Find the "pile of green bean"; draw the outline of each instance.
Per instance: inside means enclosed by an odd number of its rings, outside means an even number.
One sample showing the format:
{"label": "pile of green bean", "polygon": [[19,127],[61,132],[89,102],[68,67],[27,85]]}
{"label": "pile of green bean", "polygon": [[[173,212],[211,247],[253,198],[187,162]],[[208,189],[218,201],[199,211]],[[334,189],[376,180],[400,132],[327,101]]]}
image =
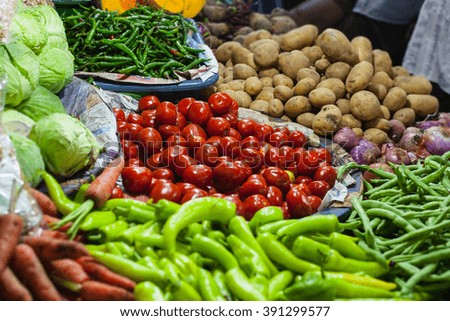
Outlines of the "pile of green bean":
{"label": "pile of green bean", "polygon": [[65,27],[70,50],[75,58],[75,67],[78,71],[119,73],[129,75],[137,75],[146,77],[165,78],[171,79],[175,78],[175,69],[182,72],[198,67],[209,59],[200,57],[200,53],[204,53],[203,49],[189,47],[187,43],[189,33],[196,32],[196,26],[190,21],[185,19],[179,14],[170,14],[145,6],[138,6],[119,14],[115,11],[107,11],[92,7],[84,7],[80,10],[74,10],[73,14],[61,17]]}
{"label": "pile of green bean", "polygon": [[348,222],[358,221],[362,223],[359,229],[355,229],[354,233],[362,239],[360,245],[377,254],[381,261],[387,259],[391,262],[393,279],[399,286],[403,295],[407,297],[414,291],[430,293],[434,299],[442,300],[449,300],[450,278],[450,169],[449,165],[450,151],[441,156],[430,156],[414,165],[398,165],[390,164],[394,170],[394,174],[352,163],[342,168],[339,175],[353,168],[357,168],[370,171],[380,178],[365,183],[366,191],[363,198],[352,199],[353,209]]}

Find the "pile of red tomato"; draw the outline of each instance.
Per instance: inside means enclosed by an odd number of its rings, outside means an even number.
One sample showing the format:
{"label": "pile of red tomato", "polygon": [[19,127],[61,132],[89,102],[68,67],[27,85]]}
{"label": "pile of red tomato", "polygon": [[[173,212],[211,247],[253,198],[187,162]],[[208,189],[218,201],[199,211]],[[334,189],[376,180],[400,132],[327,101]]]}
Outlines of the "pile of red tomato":
{"label": "pile of red tomato", "polygon": [[180,100],[177,104],[167,101],[160,101],[154,94],[139,99],[138,112],[131,112],[127,116],[123,110],[116,108],[114,110],[126,164],[121,175],[124,190],[131,194],[146,194],[156,202],[162,198],[181,203],[197,197],[211,196],[225,198],[236,203],[238,213],[249,220],[259,208],[271,205],[280,206],[287,218],[296,218],[306,216],[316,212],[326,192],[334,185],[336,178],[336,170],[330,165],[332,156],[326,148],[307,148],[308,139],[301,131],[291,130],[284,126],[274,128],[268,124],[261,124],[251,119],[238,119],[238,105],[231,97],[224,93],[214,93],[209,97],[207,102],[188,97]]}

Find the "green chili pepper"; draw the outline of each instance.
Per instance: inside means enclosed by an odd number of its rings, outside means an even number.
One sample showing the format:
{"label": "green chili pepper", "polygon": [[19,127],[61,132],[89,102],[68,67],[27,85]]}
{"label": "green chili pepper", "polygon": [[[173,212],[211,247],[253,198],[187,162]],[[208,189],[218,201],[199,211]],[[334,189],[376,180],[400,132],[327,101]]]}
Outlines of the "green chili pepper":
{"label": "green chili pepper", "polygon": [[277,206],[267,206],[255,212],[254,216],[251,219],[248,223],[251,230],[254,231],[262,225],[272,222],[284,220],[284,216],[282,210]]}
{"label": "green chili pepper", "polygon": [[128,223],[124,220],[120,219],[118,220],[117,220],[113,223],[106,225],[103,226],[98,229],[99,233],[100,233],[102,242],[105,242],[117,240],[121,235],[128,227]]}
{"label": "green chili pepper", "polygon": [[177,266],[172,261],[165,257],[164,257],[160,259],[159,263],[161,267],[164,271],[168,279],[171,283],[175,285],[181,282],[180,276],[182,276],[181,272]]}
{"label": "green chili pepper", "polygon": [[173,258],[173,261],[180,271],[184,276],[186,281],[187,281],[195,287],[197,288],[198,284],[199,272],[199,266],[188,256],[182,253],[178,252],[176,252]]}
{"label": "green chili pepper", "polygon": [[279,292],[283,291],[291,284],[294,279],[294,275],[292,271],[288,270],[283,270],[278,273],[271,278],[269,282],[268,289],[268,299],[271,300],[275,300]]}
{"label": "green chili pepper", "polygon": [[265,224],[256,229],[257,234],[262,233],[270,233],[274,234],[275,233],[281,228],[296,224],[297,220],[292,219],[288,219],[286,220],[276,221],[274,222]]}
{"label": "green chili pepper", "polygon": [[140,223],[145,223],[149,221],[153,221],[155,218],[155,211],[152,207],[148,206],[148,209],[145,209],[139,206],[131,205],[128,211],[127,218],[128,222],[129,221]]}
{"label": "green chili pepper", "polygon": [[330,281],[330,280],[323,278],[320,271],[308,271],[297,281],[293,284],[277,295],[277,298],[280,299],[292,301],[328,301],[336,299],[336,289]]}
{"label": "green chili pepper", "polygon": [[329,279],[340,279],[353,284],[361,285],[374,288],[381,289],[389,291],[395,290],[397,287],[397,283],[389,282],[368,276],[363,275],[354,273],[338,272],[332,272],[328,271],[323,273],[324,276]]}
{"label": "green chili pepper", "polygon": [[118,255],[131,259],[134,257],[134,248],[123,242],[117,241],[113,241],[115,242],[109,242],[105,243],[106,247],[108,253],[110,253]]}
{"label": "green chili pepper", "polygon": [[193,286],[187,282],[183,280],[181,280],[178,284],[174,285],[172,289],[173,300],[178,301],[202,301],[202,297],[201,296]]}
{"label": "green chili pepper", "polygon": [[133,293],[134,291],[135,300],[138,301],[163,301],[165,300],[164,295],[162,291],[159,286],[158,286],[154,283],[150,281],[142,281],[144,282],[139,282],[135,287]]}
{"label": "green chili pepper", "polygon": [[267,297],[258,291],[252,284],[245,274],[238,266],[229,270],[225,273],[225,277],[227,286],[233,295],[237,298],[241,300],[250,301],[267,301]]}
{"label": "green chili pepper", "polygon": [[212,275],[210,271],[207,270],[200,267],[199,272],[199,277],[198,281],[199,285],[200,293],[203,299],[207,301],[224,301],[225,299],[220,289]]}
{"label": "green chili pepper", "polygon": [[166,199],[160,199],[157,203],[153,205],[156,210],[156,219],[161,220],[166,220],[171,216],[175,214],[180,209],[181,205],[177,203],[170,201]]}
{"label": "green chili pepper", "polygon": [[230,301],[232,300],[232,295],[227,286],[226,281],[225,273],[222,270],[218,269],[214,269],[212,272],[212,276],[215,282],[218,287],[221,294],[225,300]]}
{"label": "green chili pepper", "polygon": [[394,292],[379,288],[347,282],[346,280],[338,278],[327,278],[327,279],[335,289],[337,298],[348,298],[352,299],[371,298],[392,298],[396,295]]}
{"label": "green chili pepper", "polygon": [[[372,260],[372,257],[365,252],[357,243],[359,239],[351,236],[336,232],[332,232],[328,237],[323,237],[324,241],[333,249],[337,250],[341,254],[346,257],[355,259],[359,260],[368,261]],[[315,240],[320,241],[321,237],[317,237],[311,236],[311,238]]]}
{"label": "green chili pepper", "polygon": [[348,228],[353,226],[358,223],[340,223],[338,217],[333,214],[315,214],[297,220],[292,224],[281,228],[276,232],[277,236],[295,236],[306,233],[320,233],[327,234]]}
{"label": "green chili pepper", "polygon": [[256,290],[263,295],[263,296],[268,297],[268,291],[269,281],[267,277],[263,275],[257,274],[249,278],[250,283],[251,283]]}
{"label": "green chili pepper", "polygon": [[84,183],[86,184],[82,184],[79,188],[73,199],[73,202],[81,204],[82,203],[85,201],[85,195],[86,191],[88,188],[90,184],[88,183]]}
{"label": "green chili pepper", "polygon": [[54,202],[57,209],[63,216],[65,216],[72,212],[81,205],[69,199],[64,192],[61,186],[55,178],[50,174],[42,170],[41,174],[44,181],[48,190],[49,195],[53,202]]}
{"label": "green chili pepper", "polygon": [[181,206],[177,213],[169,217],[163,227],[163,235],[167,251],[171,256],[176,250],[176,239],[179,232],[190,224],[200,221],[205,220],[217,221],[223,224],[227,224],[230,220],[230,219],[236,215],[236,205],[232,202],[222,199],[210,197],[203,197],[190,200],[182,205]]}
{"label": "green chili pepper", "polygon": [[226,270],[229,270],[239,266],[238,262],[231,252],[228,251],[222,244],[203,235],[198,234],[193,237],[191,244],[192,250],[197,252],[201,254],[214,259],[220,263]]}
{"label": "green chili pepper", "polygon": [[140,258],[140,259],[136,261],[137,263],[141,264],[150,268],[161,269],[159,262],[159,259],[156,258],[151,255],[147,255]]}
{"label": "green chili pepper", "polygon": [[80,229],[84,231],[88,231],[92,230],[97,229],[103,226],[108,225],[116,221],[116,215],[111,211],[91,211],[86,217],[83,222],[80,226]]}

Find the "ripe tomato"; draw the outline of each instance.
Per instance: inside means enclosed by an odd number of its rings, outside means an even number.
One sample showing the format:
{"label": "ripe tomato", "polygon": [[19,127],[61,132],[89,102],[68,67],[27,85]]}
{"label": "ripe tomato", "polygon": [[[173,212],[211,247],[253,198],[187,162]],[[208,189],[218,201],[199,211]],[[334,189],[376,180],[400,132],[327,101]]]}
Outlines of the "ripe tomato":
{"label": "ripe tomato", "polygon": [[289,137],[285,132],[278,130],[280,131],[275,131],[271,134],[270,134],[268,142],[274,146],[277,147],[279,147],[287,145],[289,142]]}
{"label": "ripe tomato", "polygon": [[236,207],[236,214],[238,215],[242,215],[243,211],[243,203],[239,197],[237,193],[233,194],[227,195],[223,198],[225,199],[234,203],[235,203]]}
{"label": "ripe tomato", "polygon": [[260,194],[264,196],[266,196],[268,192],[268,186],[266,182],[255,180],[248,180],[244,182],[244,184],[238,189],[238,194],[242,201],[243,200],[244,200],[251,195],[256,194]]}
{"label": "ripe tomato", "polygon": [[247,220],[249,220],[254,216],[255,212],[264,207],[272,205],[270,203],[265,196],[259,194],[255,194],[246,198],[243,202],[243,211],[242,216]]}
{"label": "ripe tomato", "polygon": [[163,164],[167,166],[167,165],[172,166],[175,157],[179,155],[188,155],[188,151],[187,148],[182,146],[176,145],[176,146],[165,148],[161,153],[161,159]]}
{"label": "ripe tomato", "polygon": [[255,120],[251,119],[242,119],[238,121],[237,128],[238,131],[241,135],[244,138],[248,136],[254,136],[255,132],[255,128],[257,124],[257,123]]}
{"label": "ripe tomato", "polygon": [[147,158],[145,165],[147,167],[152,170],[154,170],[162,165],[162,162],[161,153],[155,153]]}
{"label": "ripe tomato", "polygon": [[211,94],[208,99],[208,103],[211,109],[215,115],[220,115],[229,112],[233,100],[228,94],[221,92]]}
{"label": "ripe tomato", "polygon": [[190,154],[191,155],[195,155],[196,151],[208,141],[203,137],[201,136],[193,136],[191,135],[186,138],[187,140],[187,145],[186,145]]}
{"label": "ripe tomato", "polygon": [[142,111],[151,109],[155,109],[160,103],[160,102],[159,98],[153,95],[149,95],[142,97],[138,102],[138,110],[142,112]]}
{"label": "ripe tomato", "polygon": [[181,201],[181,192],[178,186],[171,182],[163,179],[158,179],[153,185],[148,196],[153,199],[154,204],[161,199],[166,199],[173,202],[178,203]]}
{"label": "ripe tomato", "polygon": [[188,113],[188,120],[195,124],[197,124],[201,126],[204,126],[213,115],[211,109],[207,103],[203,101],[195,101],[190,107]]}
{"label": "ripe tomato", "polygon": [[305,183],[307,185],[314,180],[312,178],[308,176],[303,176],[301,175],[296,177],[295,182],[296,184]]}
{"label": "ripe tomato", "polygon": [[229,123],[231,128],[237,128],[238,122],[239,120],[237,114],[236,114],[229,112],[221,115],[220,116],[226,119]]}
{"label": "ripe tomato", "polygon": [[269,142],[269,139],[272,133],[274,133],[274,131],[273,127],[268,124],[257,124],[255,127],[254,132],[254,136],[261,141],[264,141]]}
{"label": "ripe tomato", "polygon": [[187,140],[179,134],[175,134],[167,138],[166,142],[165,142],[167,147],[178,145],[182,146],[187,147]]}
{"label": "ripe tomato", "polygon": [[140,167],[144,166],[143,162],[138,158],[130,158],[125,161],[124,167],[131,167],[135,166]]}
{"label": "ripe tomato", "polygon": [[309,151],[303,151],[298,150],[296,151],[297,165],[297,171],[299,175],[305,176],[309,176],[313,175],[316,170],[318,166],[320,161],[319,160],[316,153]]}
{"label": "ripe tomato", "polygon": [[192,165],[187,167],[183,172],[182,178],[184,182],[192,184],[201,189],[205,190],[211,184],[212,180],[212,169],[208,166],[201,164],[197,165]]}
{"label": "ripe tomato", "polygon": [[319,147],[312,150],[316,153],[318,159],[320,164],[320,161],[325,161],[329,164],[333,163],[332,162],[332,156],[330,152],[326,148],[322,147]]}
{"label": "ripe tomato", "polygon": [[118,127],[118,132],[121,139],[135,141],[137,138],[138,134],[143,128],[142,126],[138,124],[128,123],[127,124],[119,128]]}
{"label": "ripe tomato", "polygon": [[331,166],[319,166],[314,174],[313,179],[316,181],[324,181],[328,183],[330,187],[333,187],[337,178],[337,174],[335,169]]}
{"label": "ripe tomato", "polygon": [[234,128],[230,128],[228,135],[229,136],[236,138],[238,141],[242,141],[242,137],[239,132],[235,129]]}
{"label": "ripe tomato", "polygon": [[285,156],[281,155],[280,152],[279,148],[275,147],[269,147],[268,151],[265,153],[264,158],[264,163],[266,166],[275,167],[273,166],[278,167],[284,169],[285,169],[286,165],[286,160]]}
{"label": "ripe tomato", "polygon": [[203,128],[197,124],[194,124],[192,123],[187,125],[182,129],[181,134],[182,136],[188,140],[189,140],[189,136],[200,136],[204,138],[205,140],[208,138],[207,134]]}
{"label": "ripe tomato", "polygon": [[322,202],[322,199],[315,195],[309,195],[311,196],[307,196],[309,202],[310,202],[312,209],[312,213],[316,213],[318,210]]}
{"label": "ripe tomato", "polygon": [[121,173],[122,181],[125,190],[130,193],[135,194],[142,194],[147,192],[151,186],[152,182],[152,172],[149,168],[145,167],[124,167]]}
{"label": "ripe tomato", "polygon": [[133,112],[128,115],[127,120],[128,123],[133,123],[138,124],[142,126],[144,120],[143,116],[137,113],[136,113]]}
{"label": "ripe tomato", "polygon": [[226,193],[230,192],[237,189],[244,181],[246,178],[246,174],[245,170],[234,162],[221,161],[223,162],[219,162],[213,170],[212,186],[216,188],[219,192]]}
{"label": "ripe tomato", "polygon": [[195,99],[191,97],[186,97],[182,99],[177,103],[178,110],[184,117],[188,117],[188,113],[189,109],[193,102],[195,102]]}
{"label": "ripe tomato", "polygon": [[241,140],[241,147],[242,149],[247,148],[252,148],[259,149],[261,145],[259,140],[254,136],[248,136]]}
{"label": "ripe tomato", "polygon": [[330,186],[327,182],[318,180],[319,181],[314,181],[308,184],[309,189],[310,188],[312,195],[315,195],[323,199],[323,198],[330,188]]}
{"label": "ripe tomato", "polygon": [[112,108],[112,110],[115,116],[116,121],[126,121],[126,117],[125,113],[122,109],[118,108]]}
{"label": "ripe tomato", "polygon": [[162,147],[162,137],[159,132],[155,129],[150,127],[146,127],[148,128],[143,128],[139,133],[137,137],[138,142],[140,143],[148,155],[151,155],[160,152]]}
{"label": "ripe tomato", "polygon": [[192,199],[204,197],[209,196],[208,192],[205,191],[205,190],[198,188],[194,188],[186,191],[186,192],[183,196],[180,203],[182,204]]}
{"label": "ripe tomato", "polygon": [[244,181],[248,179],[252,174],[253,173],[251,168],[250,168],[246,162],[239,160],[235,160],[234,162],[238,167],[242,168],[245,174],[245,178]]}
{"label": "ripe tomato", "polygon": [[237,159],[243,161],[248,164],[249,167],[251,168],[253,173],[255,173],[259,171],[263,165],[264,163],[264,156],[259,150],[251,148],[245,148],[241,150],[240,149],[240,153]]}
{"label": "ripe tomato", "polygon": [[266,197],[270,204],[276,206],[281,206],[283,203],[283,195],[280,189],[275,186],[269,186],[268,189]]}
{"label": "ripe tomato", "polygon": [[309,184],[302,183],[298,183],[300,184],[293,184],[291,185],[291,189],[294,188],[300,189],[303,192],[308,196],[312,195],[312,193],[308,185]]}
{"label": "ripe tomato", "polygon": [[167,101],[163,101],[156,107],[155,120],[159,125],[176,125],[177,117],[177,111],[176,106],[172,103]]}
{"label": "ripe tomato", "polygon": [[230,131],[230,125],[228,121],[225,118],[221,117],[212,117],[207,121],[206,126],[206,131],[208,135],[213,136],[228,136],[228,135]]}
{"label": "ripe tomato", "polygon": [[225,136],[220,140],[221,146],[222,146],[224,155],[229,156],[234,159],[235,158],[240,154],[240,145],[239,141],[235,138],[230,136]]}
{"label": "ripe tomato", "polygon": [[206,143],[196,150],[194,158],[199,162],[203,164],[208,166],[213,167],[216,165],[219,154],[217,147],[210,143]]}
{"label": "ripe tomato", "polygon": [[173,172],[171,169],[167,168],[158,168],[153,171],[153,177],[157,179],[165,179],[169,180],[173,182],[175,181],[175,177]]}
{"label": "ripe tomato", "polygon": [[302,147],[306,145],[307,139],[306,135],[302,133],[303,132],[296,130],[292,130],[289,136],[289,140],[291,143],[293,148]]}
{"label": "ripe tomato", "polygon": [[266,181],[269,186],[275,186],[279,188],[282,192],[284,194],[288,192],[290,188],[290,178],[288,174],[282,169],[278,167],[268,167],[266,168],[265,168],[262,174]]}
{"label": "ripe tomato", "polygon": [[299,218],[313,214],[312,213],[312,208],[310,203],[308,200],[307,196],[301,189],[297,188],[292,188],[286,195],[286,201],[290,214],[292,218]]}
{"label": "ripe tomato", "polygon": [[197,161],[193,158],[185,154],[181,154],[174,157],[172,163],[170,167],[175,173],[179,178],[183,177],[183,172],[184,174],[185,169],[192,165],[196,165]]}
{"label": "ripe tomato", "polygon": [[139,149],[138,145],[129,140],[122,140],[121,143],[123,153],[125,160],[136,158],[140,157],[139,156]]}
{"label": "ripe tomato", "polygon": [[117,198],[123,198],[124,196],[122,189],[117,185],[113,188],[110,198],[112,199]]}
{"label": "ripe tomato", "polygon": [[158,131],[160,134],[163,140],[165,141],[171,136],[180,134],[181,136],[181,132],[180,129],[177,127],[178,126],[165,124],[166,125],[162,125],[158,126]]}
{"label": "ripe tomato", "polygon": [[180,131],[187,125],[187,121],[184,115],[179,112],[177,112],[176,126],[180,129]]}
{"label": "ripe tomato", "polygon": [[195,188],[196,188],[195,185],[189,183],[181,182],[181,181],[176,183],[177,187],[180,189],[182,196],[189,190]]}

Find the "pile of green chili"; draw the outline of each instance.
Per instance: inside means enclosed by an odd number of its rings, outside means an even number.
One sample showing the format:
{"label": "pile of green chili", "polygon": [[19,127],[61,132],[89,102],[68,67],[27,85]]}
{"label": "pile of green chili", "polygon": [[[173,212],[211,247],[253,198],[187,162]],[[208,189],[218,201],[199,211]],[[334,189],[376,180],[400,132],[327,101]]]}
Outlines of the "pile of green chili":
{"label": "pile of green chili", "polygon": [[205,50],[191,47],[187,44],[189,35],[197,31],[195,25],[190,21],[185,19],[179,14],[171,14],[145,6],[138,6],[120,14],[116,11],[107,11],[92,7],[83,7],[79,10],[74,9],[73,14],[62,16],[68,40],[69,48],[75,58],[75,69],[79,71],[120,73],[122,74],[171,79],[175,78],[175,69],[184,72],[190,69],[195,69],[209,59],[199,56]]}
{"label": "pile of green chili", "polygon": [[430,156],[414,165],[400,165],[390,164],[395,173],[391,173],[358,165],[353,163],[341,168],[340,175],[350,169],[359,168],[374,173],[378,178],[365,183],[366,191],[363,198],[352,200],[353,210],[347,222],[361,222],[360,227],[353,232],[363,240],[359,244],[376,254],[384,260],[388,259],[393,268],[391,275],[393,279],[400,287],[403,295],[408,296],[415,291],[431,293],[435,299],[449,300],[450,286],[450,169],[449,165],[450,151],[441,156]]}

